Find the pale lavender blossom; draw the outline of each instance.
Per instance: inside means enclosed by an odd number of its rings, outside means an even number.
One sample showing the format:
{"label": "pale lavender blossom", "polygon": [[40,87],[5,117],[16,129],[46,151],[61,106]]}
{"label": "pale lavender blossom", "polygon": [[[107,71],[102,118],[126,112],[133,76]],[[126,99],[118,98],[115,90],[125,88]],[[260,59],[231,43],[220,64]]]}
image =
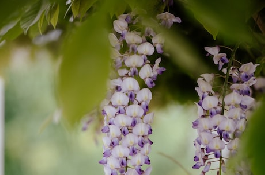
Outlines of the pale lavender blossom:
{"label": "pale lavender blossom", "polygon": [[[226,172],[226,168],[225,161],[227,160],[222,157],[222,150],[229,150],[231,157],[235,154],[239,146],[239,139],[246,127],[248,114],[255,104],[255,99],[251,97],[252,93],[251,86],[255,85],[259,81],[254,77],[254,73],[258,64],[249,63],[243,64],[238,68],[234,67],[222,68],[225,64],[229,62],[228,58],[226,57],[226,53],[220,53],[220,46],[215,47],[205,47],[205,50],[209,53],[206,55],[212,55],[214,63],[219,65],[218,69],[224,73],[229,75],[232,79],[232,85],[229,81],[228,87],[224,93],[223,89],[218,92],[213,92],[213,83],[215,76],[212,74],[202,74],[200,79],[199,77],[197,81],[198,85],[195,89],[198,93],[199,99],[198,103],[194,103],[197,105],[197,118],[192,123],[192,128],[197,130],[199,136],[194,140],[195,152],[194,160],[196,163],[191,167],[194,169],[199,169],[203,166],[202,174],[204,175],[211,170],[210,167],[213,162],[217,162],[222,172]],[[220,174],[218,170],[216,174]]]}
{"label": "pale lavender blossom", "polygon": [[[153,142],[149,139],[149,135],[153,132],[151,125],[154,118],[154,113],[149,112],[149,104],[152,98],[152,93],[149,88],[154,87],[157,76],[162,74],[166,69],[159,66],[161,58],[156,59],[155,63],[151,63],[148,57],[154,54],[155,48],[158,48],[158,44],[163,44],[162,39],[157,36],[155,40],[156,33],[149,27],[149,35],[141,35],[141,33],[137,33],[130,30],[130,26],[140,22],[138,18],[131,13],[121,15],[113,23],[115,33],[109,34],[109,38],[112,48],[112,52],[111,56],[114,62],[113,66],[117,72],[118,77],[111,79],[108,84],[109,89],[107,98],[102,106],[102,113],[104,117],[104,125],[101,130],[105,135],[103,138],[103,158],[98,162],[104,166],[104,171],[105,175],[150,175],[152,167],[148,166],[145,171],[143,165],[150,165],[149,153],[150,153]],[[125,41],[127,45],[127,50],[121,53],[120,49]],[[147,88],[139,86],[138,80],[145,81]],[[147,42],[146,36],[151,37],[152,43]]]}
{"label": "pale lavender blossom", "polygon": [[157,19],[160,20],[160,24],[168,28],[170,28],[173,24],[175,22],[180,23],[181,21],[182,20],[178,17],[176,17],[172,14],[167,12],[163,13],[157,15]]}

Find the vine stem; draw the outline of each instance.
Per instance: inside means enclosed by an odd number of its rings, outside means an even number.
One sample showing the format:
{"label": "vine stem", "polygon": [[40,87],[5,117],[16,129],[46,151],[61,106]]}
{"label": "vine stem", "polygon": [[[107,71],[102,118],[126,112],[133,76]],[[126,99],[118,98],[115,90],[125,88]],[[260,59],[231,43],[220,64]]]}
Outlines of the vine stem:
{"label": "vine stem", "polygon": [[162,156],[167,158],[172,161],[180,167],[181,169],[185,171],[187,175],[191,175],[191,173],[180,163],[175,159],[172,157],[164,153],[160,152],[157,153],[160,154]]}
{"label": "vine stem", "polygon": [[[228,86],[229,72],[232,66],[233,60],[235,59],[235,55],[237,50],[239,46],[238,43],[233,50],[231,57],[231,59],[229,61],[226,74],[225,77],[225,81],[223,90],[222,95],[222,109],[221,114],[224,115],[225,107],[225,103],[224,99],[226,95],[226,93]],[[222,151],[220,151],[220,158],[219,162],[220,160],[219,171],[219,175],[223,174],[222,173],[222,168],[221,170],[222,164]],[[222,134],[220,134],[220,140],[222,140]]]}

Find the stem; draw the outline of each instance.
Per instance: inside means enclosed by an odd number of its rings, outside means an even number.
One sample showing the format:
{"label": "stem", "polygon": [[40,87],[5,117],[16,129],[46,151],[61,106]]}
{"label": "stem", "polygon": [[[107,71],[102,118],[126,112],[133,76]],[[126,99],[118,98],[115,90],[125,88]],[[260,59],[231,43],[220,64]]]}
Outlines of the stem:
{"label": "stem", "polygon": [[127,156],[126,159],[126,163],[125,170],[125,174],[127,171],[127,166],[128,168],[127,163]]}
{"label": "stem", "polygon": [[160,155],[165,157],[169,159],[175,163],[180,166],[180,168],[184,170],[185,171],[187,175],[191,175],[191,173],[180,163],[172,157],[161,152],[158,152],[159,155],[160,153]]}
{"label": "stem", "polygon": [[[235,55],[237,50],[239,46],[238,44],[237,44],[234,49],[232,53],[231,58],[229,61],[226,74],[225,79],[224,88],[222,94],[222,108],[221,115],[224,115],[225,107],[225,102],[224,100],[228,86],[229,72],[232,66],[233,60],[235,59]],[[220,159],[219,162],[220,160],[219,171],[219,175],[221,175],[222,171],[221,169],[222,163],[222,151],[220,151],[221,157],[220,155]],[[222,134],[220,134],[220,140],[222,140]]]}
{"label": "stem", "polygon": [[232,51],[234,50],[230,48],[225,46],[219,45],[219,47],[222,47],[230,50]]}

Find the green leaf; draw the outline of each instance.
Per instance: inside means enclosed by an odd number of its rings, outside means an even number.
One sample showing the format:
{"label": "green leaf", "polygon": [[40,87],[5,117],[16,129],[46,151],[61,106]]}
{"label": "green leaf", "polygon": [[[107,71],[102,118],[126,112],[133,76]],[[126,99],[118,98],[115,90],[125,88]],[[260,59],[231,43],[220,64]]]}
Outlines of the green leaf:
{"label": "green leaf", "polygon": [[74,18],[77,17],[77,16],[79,13],[81,0],[73,0],[72,5],[72,11]]}
{"label": "green leaf", "polygon": [[54,28],[56,27],[58,21],[59,9],[59,4],[55,4],[51,9],[51,13],[50,11],[51,15],[51,17],[50,21]]}
{"label": "green leaf", "polygon": [[50,21],[51,17],[50,12],[51,6],[52,5],[48,6],[47,10],[45,10],[45,13],[47,24],[50,25]]}
{"label": "green leaf", "polygon": [[244,42],[251,43],[252,41],[252,34],[248,27],[246,23],[246,18],[247,12],[250,7],[248,6],[249,0],[245,1],[237,0],[224,0],[220,3],[219,1],[205,0],[198,1],[196,0],[187,0],[187,7],[192,11],[194,15],[202,24],[206,29],[209,32],[215,37],[217,32],[221,34],[225,38],[231,39],[235,43],[240,43]]}
{"label": "green leaf", "polygon": [[27,12],[21,17],[20,25],[21,27],[24,31],[24,33],[27,33],[28,29],[38,21],[43,12],[47,7],[47,3],[46,5],[42,0],[39,0],[31,6]]}
{"label": "green leaf", "polygon": [[24,1],[18,0],[1,0],[0,3],[0,28],[1,28],[9,23],[14,20],[18,19],[24,12],[26,7],[31,4],[37,1],[35,0],[22,0]]}
{"label": "green leaf", "polygon": [[20,25],[18,21],[17,23],[14,27],[9,30],[8,31],[1,39],[2,40],[7,40],[11,41],[17,38],[23,31],[20,27]]}
{"label": "green leaf", "polygon": [[97,0],[81,0],[80,5],[79,11],[80,15],[80,19],[81,18],[84,16],[88,9],[90,9],[92,6]]}
{"label": "green leaf", "polygon": [[265,154],[264,150],[265,140],[265,132],[264,127],[265,119],[264,115],[265,111],[265,99],[263,96],[263,100],[259,107],[255,111],[248,122],[248,125],[244,136],[243,134],[242,140],[240,144],[241,145],[243,146],[243,153],[248,156],[251,163],[251,169],[253,174],[258,175],[263,175],[264,173],[264,160]]}
{"label": "green leaf", "polygon": [[158,14],[163,12],[165,7],[165,3],[163,1],[159,0],[146,1],[142,0],[144,1],[134,0],[125,0],[129,5],[132,8],[130,9],[134,9],[136,8],[145,10],[145,12],[149,14],[151,16],[156,16]]}
{"label": "green leaf", "polygon": [[4,26],[3,27],[2,29],[1,27],[0,33],[0,37],[2,37],[4,35],[18,23],[19,19],[17,19],[12,21],[11,21],[7,24]]}
{"label": "green leaf", "polygon": [[127,3],[121,1],[120,5],[117,6],[117,9],[116,7],[114,13],[116,16],[117,17],[125,12],[127,5]]}
{"label": "green leaf", "polygon": [[38,22],[38,26],[40,34],[42,34],[42,30],[43,22],[45,14],[45,11],[42,12],[44,13],[42,13]]}
{"label": "green leaf", "polygon": [[248,19],[252,17],[252,16],[256,14],[260,11],[265,7],[265,1],[263,0],[253,0],[249,2],[249,9],[248,9],[246,18]]}
{"label": "green leaf", "polygon": [[110,48],[105,26],[107,23],[105,18],[107,14],[104,13],[100,14],[95,14],[84,22],[68,39],[63,51],[63,59],[59,73],[59,82],[58,86],[61,105],[63,111],[63,115],[70,125],[72,125],[80,121],[81,117],[98,105],[105,96],[106,94],[106,82],[109,72]]}
{"label": "green leaf", "polygon": [[208,16],[204,16],[199,14],[194,17],[203,25],[203,26],[207,31],[209,33],[212,35],[214,40],[216,40],[216,37],[218,33],[218,27],[217,29],[216,25],[210,23],[212,22],[210,18]]}

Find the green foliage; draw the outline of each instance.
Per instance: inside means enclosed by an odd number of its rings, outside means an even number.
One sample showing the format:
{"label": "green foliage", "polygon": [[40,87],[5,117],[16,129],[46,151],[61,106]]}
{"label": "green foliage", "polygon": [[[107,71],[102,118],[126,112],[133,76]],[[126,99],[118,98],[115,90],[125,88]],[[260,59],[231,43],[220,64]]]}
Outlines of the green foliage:
{"label": "green foliage", "polygon": [[24,31],[24,33],[27,33],[28,29],[38,21],[41,16],[43,12],[48,6],[43,0],[39,0],[31,6],[27,12],[21,17],[20,23],[21,27]]}
{"label": "green foliage", "polygon": [[56,27],[58,21],[59,9],[59,4],[54,4],[52,8],[51,7],[51,12],[50,13],[51,17],[50,21],[54,28]]}
{"label": "green foliage", "polygon": [[38,26],[40,34],[42,34],[42,29],[44,18],[46,12],[44,11],[41,15],[39,21],[38,22]]}
{"label": "green foliage", "polygon": [[24,11],[27,6],[37,1],[35,0],[22,0],[24,1],[18,0],[12,0],[8,1],[6,0],[2,0],[4,1],[0,1],[0,28],[1,28],[9,23],[14,20],[20,18],[21,14],[23,14]]}
{"label": "green foliage", "polygon": [[73,0],[71,5],[72,9],[73,16],[76,17],[77,17],[79,14],[81,19],[84,16],[88,9],[90,9],[92,6],[97,0]]}
{"label": "green foliage", "polygon": [[23,31],[20,27],[19,23],[17,21],[16,25],[9,30],[8,31],[1,39],[2,40],[7,40],[11,41],[17,38]]}
{"label": "green foliage", "polygon": [[125,0],[129,5],[132,10],[137,9],[141,9],[145,11],[145,13],[149,14],[151,16],[156,16],[158,14],[163,12],[165,7],[165,5],[163,1],[159,0],[146,1],[130,0]]}
{"label": "green foliage", "polygon": [[242,138],[242,142],[240,145],[244,146],[243,147],[241,154],[247,155],[249,159],[251,164],[251,169],[254,175],[263,175],[264,173],[264,162],[265,152],[263,151],[265,142],[264,126],[265,120],[264,116],[265,110],[265,98],[263,98],[263,100],[259,107],[255,111],[250,120],[247,128]]}
{"label": "green foliage", "polygon": [[225,38],[228,38],[235,43],[242,42],[246,42],[250,43],[252,40],[251,36],[252,36],[250,31],[245,21],[250,17],[246,17],[246,16],[250,10],[250,5],[249,7],[250,0],[244,2],[243,4],[241,0],[236,0],[232,1],[228,0],[221,1],[204,0],[200,1],[194,0],[186,0],[188,7],[194,14],[196,18],[205,28],[211,35],[212,33],[214,40],[218,32]]}
{"label": "green foliage", "polygon": [[78,17],[77,16],[79,13],[80,5],[80,1],[82,0],[73,0],[72,3],[71,8],[72,6],[72,12],[74,17]]}
{"label": "green foliage", "polygon": [[256,69],[256,73],[254,74],[258,75],[262,75],[265,76],[265,57],[261,57],[257,59],[256,63],[260,64],[259,65]]}
{"label": "green foliage", "polygon": [[98,13],[88,19],[78,28],[76,30],[67,41],[63,51],[63,60],[59,74],[59,86],[58,84],[60,100],[63,111],[63,115],[70,125],[77,123],[84,115],[95,107],[105,97],[106,87],[106,81],[108,77],[109,69],[110,47],[107,39],[105,14],[103,13]]}

